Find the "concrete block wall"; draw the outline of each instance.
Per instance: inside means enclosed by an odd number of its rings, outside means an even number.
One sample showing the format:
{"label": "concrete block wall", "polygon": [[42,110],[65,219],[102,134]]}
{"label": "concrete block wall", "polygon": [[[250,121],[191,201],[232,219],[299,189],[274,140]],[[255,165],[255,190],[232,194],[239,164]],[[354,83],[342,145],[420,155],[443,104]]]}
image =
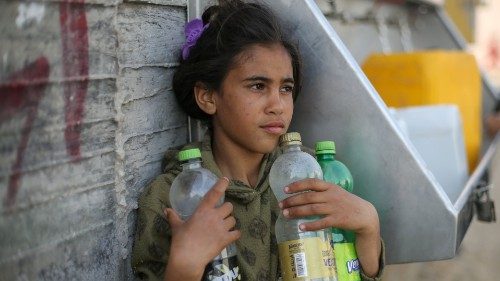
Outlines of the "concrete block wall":
{"label": "concrete block wall", "polygon": [[165,149],[187,142],[187,118],[177,106],[172,92],[171,81],[184,39],[183,30],[186,20],[186,0],[147,0],[125,1],[117,0],[27,1],[0,1],[0,197],[0,280],[133,280],[130,267],[130,254],[135,226],[135,211],[137,198],[144,186],[160,173],[161,160]]}

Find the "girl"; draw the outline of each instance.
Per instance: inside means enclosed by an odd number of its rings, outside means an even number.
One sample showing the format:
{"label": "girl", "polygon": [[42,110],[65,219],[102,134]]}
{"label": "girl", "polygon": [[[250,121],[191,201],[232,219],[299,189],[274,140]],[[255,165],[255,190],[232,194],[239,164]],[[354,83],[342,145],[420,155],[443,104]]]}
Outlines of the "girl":
{"label": "girl", "polygon": [[[261,5],[234,1],[225,1],[206,10],[201,20],[191,21],[186,28],[188,42],[183,46],[181,63],[174,76],[173,87],[179,104],[189,116],[208,121],[209,129],[202,142],[189,144],[185,147],[199,147],[202,152],[203,166],[221,178],[204,199],[196,211],[187,221],[183,221],[169,206],[169,187],[181,168],[176,158],[178,151],[172,150],[167,155],[165,172],[146,188],[139,201],[138,217],[132,264],[138,277],[147,280],[201,280],[206,265],[230,243],[235,242],[238,249],[238,262],[242,280],[277,280],[280,274],[274,226],[279,211],[288,218],[321,215],[323,219],[302,225],[302,230],[316,230],[332,226],[352,230],[357,234],[356,247],[364,280],[376,280],[380,277],[383,260],[377,211],[370,203],[334,185],[318,180],[308,179],[291,184],[285,191],[292,193],[311,190],[316,192],[300,193],[281,202],[277,202],[269,186],[268,179],[269,170],[278,153],[277,145],[279,136],[286,132],[292,118],[294,97],[299,93],[301,73],[298,50],[285,38],[275,17],[269,9]],[[216,208],[217,202],[225,193],[225,204]]]}

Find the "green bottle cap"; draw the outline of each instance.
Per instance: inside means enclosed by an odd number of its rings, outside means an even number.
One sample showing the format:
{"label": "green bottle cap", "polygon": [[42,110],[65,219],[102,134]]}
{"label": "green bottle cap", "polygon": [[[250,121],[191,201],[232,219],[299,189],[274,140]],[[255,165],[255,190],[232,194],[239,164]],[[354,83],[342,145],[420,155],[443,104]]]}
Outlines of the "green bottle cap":
{"label": "green bottle cap", "polygon": [[316,143],[315,148],[316,154],[336,154],[336,152],[335,143],[332,141],[320,141]]}
{"label": "green bottle cap", "polygon": [[178,159],[181,161],[185,161],[196,158],[201,158],[201,153],[199,149],[198,148],[194,148],[192,149],[188,149],[180,151],[178,155]]}

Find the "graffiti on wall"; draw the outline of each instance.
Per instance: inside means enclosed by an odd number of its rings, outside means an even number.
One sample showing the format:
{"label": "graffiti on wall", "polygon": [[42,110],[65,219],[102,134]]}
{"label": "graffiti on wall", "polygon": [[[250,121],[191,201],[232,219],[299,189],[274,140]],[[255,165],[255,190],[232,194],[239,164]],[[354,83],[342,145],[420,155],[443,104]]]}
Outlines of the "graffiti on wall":
{"label": "graffiti on wall", "polygon": [[13,205],[20,183],[23,157],[27,147],[29,138],[36,115],[38,110],[38,106],[48,82],[50,69],[48,60],[44,57],[40,57],[34,62],[28,65],[23,69],[16,72],[10,75],[5,84],[0,84],[0,122],[10,119],[15,115],[22,112],[26,114],[25,121],[21,131],[21,139],[17,148],[16,158],[12,166],[7,190],[4,203],[8,207]]}
{"label": "graffiti on wall", "polygon": [[[59,8],[61,32],[63,87],[63,92],[65,104],[65,130],[64,134],[67,154],[73,162],[81,159],[81,129],[84,113],[84,104],[87,92],[89,68],[88,51],[88,31],[84,0],[71,1],[59,3]],[[31,132],[37,113],[40,101],[49,82],[50,64],[46,56],[41,56],[21,69],[10,75],[4,82],[0,82],[0,122],[4,122],[19,114],[24,114],[25,121],[21,129],[21,139],[17,147],[15,160],[12,165],[8,185],[4,199],[4,208],[9,209],[14,205],[21,181],[23,160],[30,137]]]}
{"label": "graffiti on wall", "polygon": [[84,112],[84,103],[87,92],[89,64],[88,57],[88,31],[84,1],[80,0],[78,4],[65,2],[60,3],[60,17],[62,48],[62,58],[63,76],[68,82],[64,84],[65,114],[65,120],[66,124],[65,135],[67,153],[74,162],[81,158],[80,143],[81,125]]}

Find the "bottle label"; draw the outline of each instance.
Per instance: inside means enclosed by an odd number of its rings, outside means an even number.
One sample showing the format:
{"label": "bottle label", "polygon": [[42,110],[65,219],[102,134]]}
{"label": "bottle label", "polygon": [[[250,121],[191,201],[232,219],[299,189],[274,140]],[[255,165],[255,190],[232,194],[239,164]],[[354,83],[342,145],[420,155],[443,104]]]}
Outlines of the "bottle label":
{"label": "bottle label", "polygon": [[232,257],[227,257],[220,259],[216,259],[210,262],[205,269],[204,276],[202,280],[207,281],[224,281],[241,280],[241,276],[239,272],[239,269],[236,256],[230,256]]}
{"label": "bottle label", "polygon": [[336,258],[338,276],[339,280],[353,281],[357,281],[361,280],[359,269],[360,269],[359,261],[356,254],[355,247],[353,243],[335,243],[334,246],[335,260]]}
{"label": "bottle label", "polygon": [[324,240],[319,237],[310,237],[312,238],[307,238],[282,242],[278,244],[280,261],[283,280],[284,281],[309,280],[319,278],[335,278],[336,274],[335,267],[335,263],[333,249],[331,246],[330,241]]}

